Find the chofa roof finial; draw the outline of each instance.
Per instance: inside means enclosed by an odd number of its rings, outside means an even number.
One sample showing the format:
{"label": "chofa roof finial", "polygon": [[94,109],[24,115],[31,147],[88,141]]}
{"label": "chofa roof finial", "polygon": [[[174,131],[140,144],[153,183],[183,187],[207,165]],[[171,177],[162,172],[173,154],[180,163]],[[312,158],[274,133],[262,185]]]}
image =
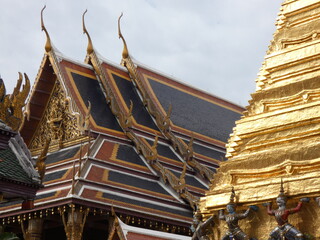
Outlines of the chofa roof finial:
{"label": "chofa roof finial", "polygon": [[88,39],[87,54],[90,55],[93,51],[93,46],[90,35],[89,34],[86,28],[85,24],[84,17],[87,12],[87,9],[86,9],[82,16],[82,17],[83,33],[87,35]]}
{"label": "chofa roof finial", "polygon": [[47,30],[46,30],[43,19],[43,12],[46,7],[46,4],[41,11],[41,27],[42,31],[46,31],[45,32],[47,39],[45,46],[45,48],[46,52],[50,52],[52,50],[52,46],[51,42],[50,37]]}
{"label": "chofa roof finial", "polygon": [[121,38],[123,42],[124,46],[122,54],[123,59],[129,58],[128,57],[129,55],[127,45],[125,40],[121,32],[120,23],[120,19],[122,18],[123,14],[122,12],[120,16],[118,19],[118,32],[119,38]]}

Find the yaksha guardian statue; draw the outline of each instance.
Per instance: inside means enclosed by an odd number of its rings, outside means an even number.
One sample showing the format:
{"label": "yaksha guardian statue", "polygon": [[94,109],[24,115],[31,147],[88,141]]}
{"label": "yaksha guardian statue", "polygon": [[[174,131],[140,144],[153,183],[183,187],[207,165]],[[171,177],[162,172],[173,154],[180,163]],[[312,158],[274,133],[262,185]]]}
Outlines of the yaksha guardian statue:
{"label": "yaksha guardian statue", "polygon": [[234,201],[235,195],[234,189],[232,187],[232,192],[231,194],[230,201],[227,205],[226,208],[228,212],[228,214],[224,214],[224,210],[220,210],[219,213],[219,219],[222,220],[226,221],[226,222],[228,226],[228,231],[222,239],[223,240],[227,240],[231,239],[238,240],[249,240],[249,238],[240,228],[238,224],[239,220],[247,218],[251,210],[257,211],[259,207],[255,206],[251,206],[243,213],[237,213],[236,210],[236,205]]}
{"label": "yaksha guardian statue", "polygon": [[207,220],[203,221],[202,220],[202,215],[199,213],[195,213],[194,216],[193,223],[191,227],[191,231],[193,232],[192,240],[208,240],[210,239],[209,236],[211,234],[213,226],[214,226],[214,216],[209,217]]}
{"label": "yaksha guardian statue", "polygon": [[300,211],[300,210],[302,206],[302,202],[308,202],[311,200],[308,198],[301,198],[300,201],[296,207],[291,209],[287,209],[286,206],[287,198],[284,193],[283,184],[281,179],[281,184],[280,193],[277,198],[276,200],[277,206],[278,204],[278,209],[272,210],[272,208],[271,203],[268,203],[264,204],[267,208],[267,213],[272,216],[275,216],[276,222],[277,220],[278,225],[270,234],[269,240],[303,240],[303,234],[297,229],[292,225],[288,223],[288,217],[289,215],[297,212]]}

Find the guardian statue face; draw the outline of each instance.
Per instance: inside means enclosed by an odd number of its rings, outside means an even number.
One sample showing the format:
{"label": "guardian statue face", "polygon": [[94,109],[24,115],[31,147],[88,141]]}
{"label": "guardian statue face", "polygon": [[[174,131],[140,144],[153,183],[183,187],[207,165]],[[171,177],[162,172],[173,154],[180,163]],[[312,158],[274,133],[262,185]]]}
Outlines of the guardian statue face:
{"label": "guardian statue face", "polygon": [[226,207],[226,208],[229,214],[230,213],[234,213],[235,211],[235,206],[232,204],[228,204]]}
{"label": "guardian statue face", "polygon": [[286,199],[285,199],[282,197],[278,197],[276,200],[276,202],[279,208],[285,208],[286,206]]}

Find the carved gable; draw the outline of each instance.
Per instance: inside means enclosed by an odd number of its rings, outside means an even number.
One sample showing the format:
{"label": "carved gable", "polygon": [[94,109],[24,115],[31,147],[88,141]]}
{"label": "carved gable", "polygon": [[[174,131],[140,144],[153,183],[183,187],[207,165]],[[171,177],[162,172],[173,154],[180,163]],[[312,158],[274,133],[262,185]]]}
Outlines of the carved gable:
{"label": "carved gable", "polygon": [[51,138],[51,145],[58,145],[61,149],[63,142],[72,140],[77,138],[82,135],[79,126],[80,126],[76,115],[70,111],[70,99],[66,97],[66,95],[59,81],[56,81],[45,111],[30,145],[30,149],[35,150],[43,147],[45,144],[47,138]]}

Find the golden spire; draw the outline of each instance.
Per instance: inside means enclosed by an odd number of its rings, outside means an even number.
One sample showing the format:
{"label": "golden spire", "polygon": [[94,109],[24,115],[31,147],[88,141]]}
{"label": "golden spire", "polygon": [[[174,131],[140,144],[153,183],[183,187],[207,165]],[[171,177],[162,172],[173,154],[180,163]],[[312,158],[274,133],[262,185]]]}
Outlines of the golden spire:
{"label": "golden spire", "polygon": [[52,50],[52,46],[51,42],[50,37],[47,30],[46,30],[43,19],[43,12],[46,7],[46,4],[41,11],[41,28],[43,32],[44,30],[47,37],[47,40],[45,46],[45,48],[46,52],[50,52]]}
{"label": "golden spire", "polygon": [[86,28],[85,24],[84,17],[87,12],[87,9],[86,9],[82,16],[82,17],[83,33],[87,35],[88,39],[87,54],[90,55],[93,51],[93,45],[89,34]]}
{"label": "golden spire", "polygon": [[122,54],[123,59],[129,58],[128,57],[129,55],[127,45],[125,40],[121,32],[120,24],[120,20],[123,15],[123,13],[121,13],[120,17],[118,19],[118,32],[119,38],[121,38],[123,42],[124,46]]}

